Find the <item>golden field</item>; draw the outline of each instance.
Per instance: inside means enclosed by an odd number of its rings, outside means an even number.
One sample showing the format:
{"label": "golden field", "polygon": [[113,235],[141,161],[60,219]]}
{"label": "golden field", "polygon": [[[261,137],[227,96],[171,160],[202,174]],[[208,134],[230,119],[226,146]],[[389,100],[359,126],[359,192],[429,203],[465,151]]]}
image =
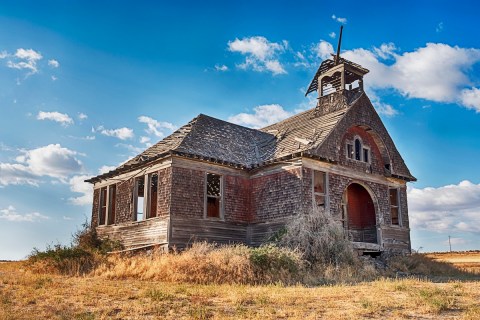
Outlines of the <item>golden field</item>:
{"label": "golden field", "polygon": [[[480,278],[472,277],[435,281],[410,278],[406,279],[381,279],[349,285],[345,284],[310,287],[299,285],[295,286],[271,285],[240,285],[230,284],[210,285],[190,284],[133,278],[115,278],[99,275],[79,276],[75,277],[49,274],[35,274],[27,269],[24,262],[1,262],[0,267],[0,319],[357,319],[361,318],[378,319],[401,319],[410,318],[433,319],[480,319]],[[451,261],[461,269],[467,263],[476,270],[479,266],[478,253],[456,253],[452,254],[427,254],[430,258],[445,261]]]}

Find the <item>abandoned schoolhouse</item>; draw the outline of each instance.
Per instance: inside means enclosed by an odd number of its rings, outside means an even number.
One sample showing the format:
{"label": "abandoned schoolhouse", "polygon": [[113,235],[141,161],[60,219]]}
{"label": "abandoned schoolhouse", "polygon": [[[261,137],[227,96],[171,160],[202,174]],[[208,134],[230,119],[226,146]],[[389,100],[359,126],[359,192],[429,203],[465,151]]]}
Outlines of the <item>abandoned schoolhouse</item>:
{"label": "abandoned schoolhouse", "polygon": [[100,236],[120,240],[126,248],[139,248],[157,246],[182,248],[195,241],[207,241],[219,243],[241,243],[258,246],[297,215],[319,207],[342,223],[346,234],[360,253],[379,253],[385,251],[404,253],[411,251],[406,182],[415,181],[364,90],[363,77],[369,70],[340,56],[338,49],[336,55],[322,62],[305,94],[318,92],[318,102],[316,107],[259,130],[252,129],[201,114],[173,133],[114,170],[87,180],[94,188],[92,217],[91,222]]}

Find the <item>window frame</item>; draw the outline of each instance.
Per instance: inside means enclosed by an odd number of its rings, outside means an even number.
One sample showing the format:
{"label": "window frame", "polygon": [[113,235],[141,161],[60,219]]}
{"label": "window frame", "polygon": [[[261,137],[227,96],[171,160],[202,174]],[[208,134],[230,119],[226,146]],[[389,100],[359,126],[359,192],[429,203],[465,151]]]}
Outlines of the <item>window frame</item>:
{"label": "window frame", "polygon": [[[317,196],[323,196],[324,198],[324,205],[323,205],[325,212],[329,212],[330,207],[329,194],[329,176],[328,172],[320,170],[317,170],[313,169],[311,179],[312,177],[312,203],[314,208],[320,207],[322,207],[317,205],[315,198]],[[315,192],[315,172],[319,172],[324,174],[324,191],[323,193],[317,192]]]}
{"label": "window frame", "polygon": [[[207,171],[204,175],[204,209],[203,218],[206,219],[219,220],[224,221],[225,218],[224,213],[224,175],[222,174],[217,173],[209,171]],[[209,196],[208,194],[208,175],[210,174],[219,176],[220,180],[220,196]],[[209,217],[208,214],[208,197],[213,198],[218,198],[220,203],[219,204],[219,216],[217,217]]]}
{"label": "window frame", "polygon": [[[99,195],[98,221],[98,226],[105,226],[115,224],[115,220],[111,221],[112,207],[116,215],[115,208],[116,202],[116,183],[104,186],[103,186],[98,189],[100,194]],[[105,208],[104,218],[101,220],[103,208]],[[112,197],[111,190],[115,190],[115,197]],[[115,203],[112,204],[112,199],[115,199]],[[115,214],[113,218],[116,218]],[[115,187],[114,189],[111,187]],[[103,219],[103,224],[102,222]]]}
{"label": "window frame", "polygon": [[[400,201],[400,192],[401,188],[397,187],[389,187],[388,195],[390,212],[390,220],[391,226],[402,227],[403,227],[402,219],[402,215]],[[393,205],[391,199],[391,191],[392,191],[395,190],[396,194],[396,205]],[[392,209],[396,209],[397,213],[397,222],[399,223],[394,223],[393,220]]]}
{"label": "window frame", "polygon": [[[360,136],[356,135],[355,135],[352,140],[347,140],[345,143],[345,149],[346,157],[348,160],[365,163],[367,164],[371,164],[371,159],[372,155],[370,147],[365,145],[362,138]],[[357,139],[359,143],[359,160],[356,159],[357,148],[356,147],[356,143]],[[365,150],[367,151],[368,155],[367,159],[365,159]],[[351,148],[351,152],[349,152],[349,148]]]}
{"label": "window frame", "polygon": [[[151,171],[139,176],[134,177],[133,200],[133,208],[132,221],[144,221],[150,219],[159,217],[158,206],[158,192],[160,184],[160,175],[158,171]],[[157,174],[157,180],[156,215],[152,217],[151,214],[151,190],[151,180],[153,175]],[[143,206],[142,219],[137,219],[138,215],[138,181],[140,181],[143,180],[144,189],[143,194]]]}

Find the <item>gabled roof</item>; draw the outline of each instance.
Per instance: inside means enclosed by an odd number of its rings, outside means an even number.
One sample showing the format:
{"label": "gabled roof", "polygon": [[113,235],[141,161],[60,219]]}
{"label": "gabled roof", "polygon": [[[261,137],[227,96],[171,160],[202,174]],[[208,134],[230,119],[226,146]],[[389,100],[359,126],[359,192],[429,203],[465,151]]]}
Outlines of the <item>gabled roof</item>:
{"label": "gabled roof", "polygon": [[[201,114],[165,138],[114,170],[90,179],[86,182],[94,182],[139,168],[153,161],[173,155],[181,156],[219,163],[237,168],[250,170],[288,156],[303,154],[307,156],[312,154],[310,151],[318,148],[323,143],[352,106],[354,106],[364,93],[360,92],[340,100],[342,105],[335,111],[323,115],[319,114],[317,108],[310,109],[279,122],[258,130],[241,126]],[[325,160],[337,161],[326,154],[319,157]]]}

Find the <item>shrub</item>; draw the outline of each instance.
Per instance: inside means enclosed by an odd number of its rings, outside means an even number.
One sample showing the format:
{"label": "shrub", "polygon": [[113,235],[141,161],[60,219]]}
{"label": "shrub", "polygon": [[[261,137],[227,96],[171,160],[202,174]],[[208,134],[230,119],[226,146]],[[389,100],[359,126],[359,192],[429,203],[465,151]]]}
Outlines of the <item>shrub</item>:
{"label": "shrub", "polygon": [[345,265],[353,265],[356,261],[354,251],[352,245],[345,236],[344,230],[341,224],[337,221],[329,214],[320,209],[316,209],[308,213],[301,213],[297,215],[287,223],[285,229],[280,236],[278,241],[279,245],[295,250],[299,251],[305,259],[313,265],[317,264],[332,265],[336,266]]}
{"label": "shrub", "polygon": [[110,251],[121,249],[121,245],[117,242],[106,239],[106,240],[99,239],[95,229],[86,222],[81,227],[73,236],[72,242],[70,246],[66,246],[59,244],[53,246],[47,246],[44,252],[34,248],[28,258],[27,265],[31,270],[37,273],[56,273],[66,275],[82,275],[90,272],[105,260],[106,253]]}

